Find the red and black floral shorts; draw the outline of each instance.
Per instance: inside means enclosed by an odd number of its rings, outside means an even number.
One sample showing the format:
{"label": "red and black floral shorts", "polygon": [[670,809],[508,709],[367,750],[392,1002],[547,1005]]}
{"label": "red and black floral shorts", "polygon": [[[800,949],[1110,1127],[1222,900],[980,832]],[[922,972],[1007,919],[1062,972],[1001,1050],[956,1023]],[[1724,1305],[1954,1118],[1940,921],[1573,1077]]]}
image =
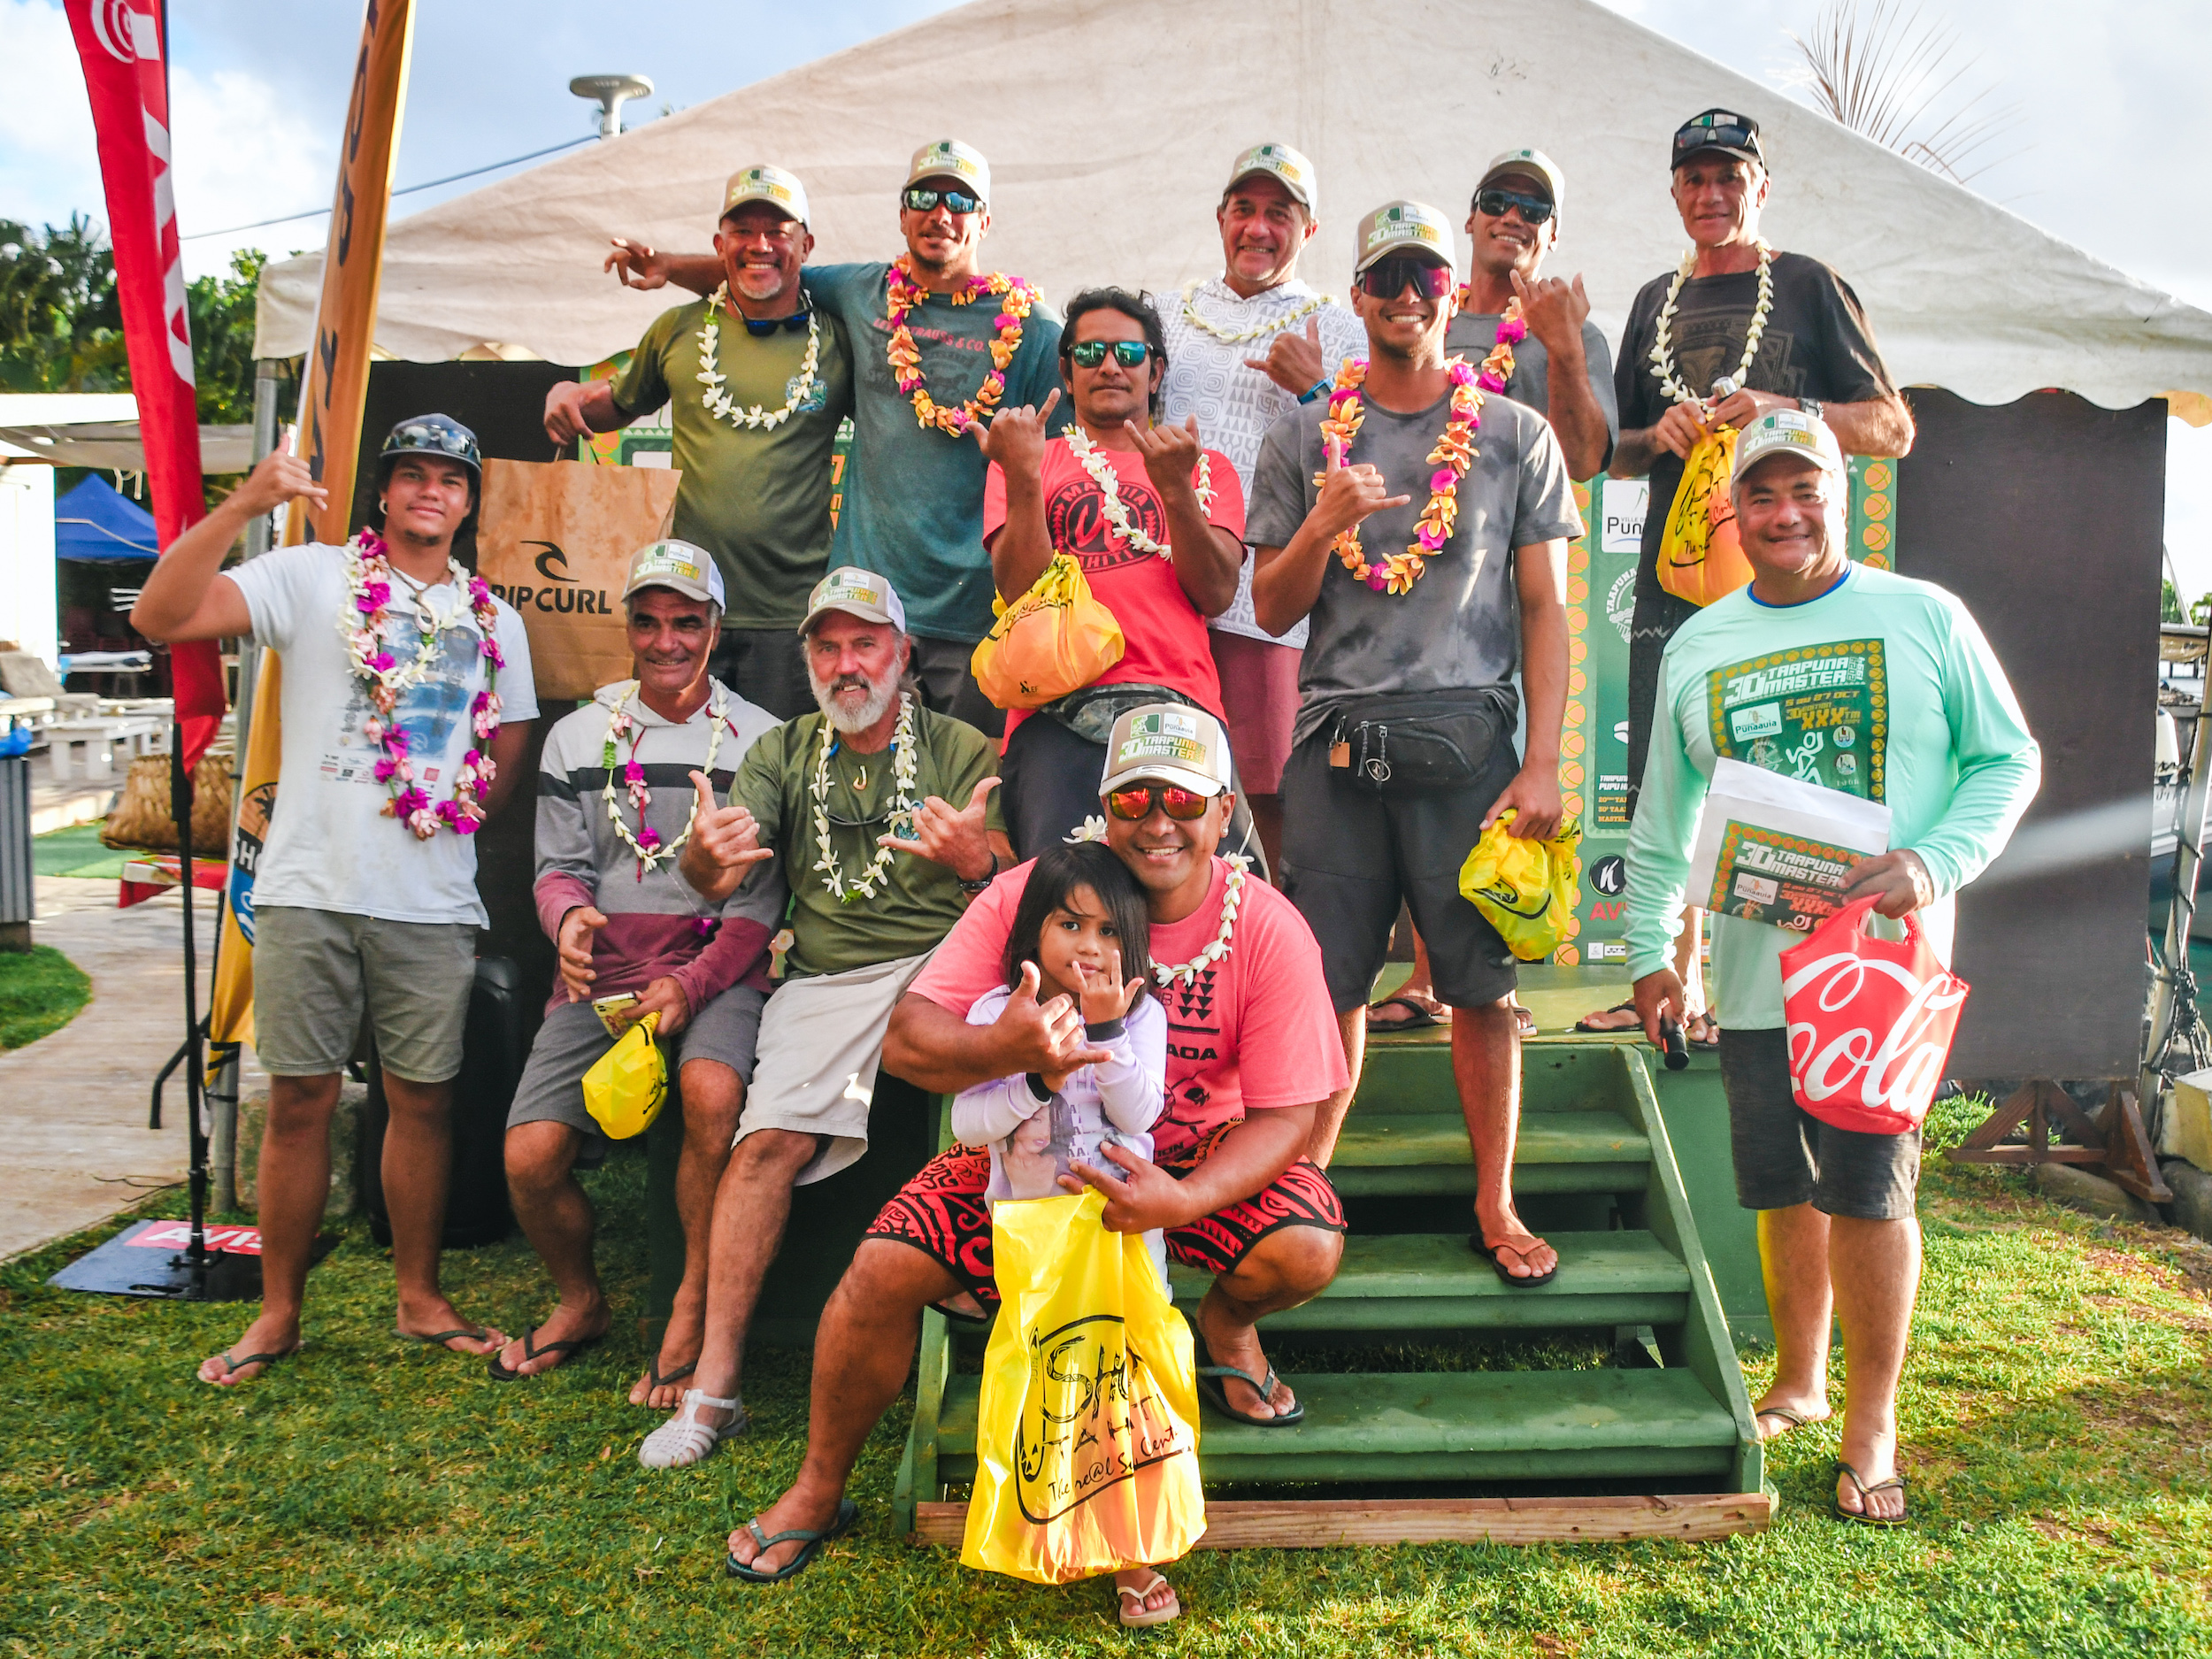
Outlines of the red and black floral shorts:
{"label": "red and black floral shorts", "polygon": [[[956,1145],[932,1160],[887,1203],[864,1236],[907,1243],[935,1259],[958,1278],[988,1313],[999,1301],[994,1277],[991,1221],[985,1197],[989,1178],[989,1155],[986,1148]],[[1166,1249],[1171,1260],[1217,1274],[1233,1271],[1264,1237],[1284,1226],[1312,1226],[1341,1233],[1348,1227],[1340,1201],[1323,1170],[1302,1156],[1261,1192],[1190,1224],[1164,1231]],[[1163,1161],[1161,1167],[1179,1179],[1203,1159],[1214,1136],[1178,1162]]]}

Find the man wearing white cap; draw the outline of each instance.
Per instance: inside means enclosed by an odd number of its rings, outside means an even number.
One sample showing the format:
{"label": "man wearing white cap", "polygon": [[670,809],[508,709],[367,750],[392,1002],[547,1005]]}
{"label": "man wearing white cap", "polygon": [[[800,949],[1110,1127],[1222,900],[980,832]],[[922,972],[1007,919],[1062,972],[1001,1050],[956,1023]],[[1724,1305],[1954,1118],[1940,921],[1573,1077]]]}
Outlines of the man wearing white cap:
{"label": "man wearing white cap", "polygon": [[910,654],[902,597],[880,574],[841,565],[814,588],[799,629],[818,711],[769,731],[747,751],[725,806],[717,806],[708,778],[694,772],[699,813],[679,868],[703,902],[716,903],[780,871],[792,895],[785,976],[761,1019],[756,1070],[715,1201],[708,1248],[705,1331],[695,1378],[676,1415],[648,1439],[639,1455],[649,1468],[695,1463],[746,1424],[740,1392],[743,1343],[767,1268],[780,1249],[793,1187],[825,1179],[863,1156],[886,1026],[894,1005],[972,897],[1014,861],[996,800],[994,745],[975,728],[922,706],[907,682]]}
{"label": "man wearing white cap", "polygon": [[[1171,1257],[1215,1275],[1194,1315],[1208,1413],[1294,1436],[1306,1408],[1264,1355],[1256,1322],[1317,1295],[1333,1278],[1342,1250],[1343,1210],[1325,1174],[1303,1154],[1320,1102],[1345,1079],[1314,936],[1284,897],[1217,855],[1233,806],[1225,733],[1210,713],[1181,703],[1151,703],[1124,712],[1110,732],[1100,790],[1106,843],[1145,889],[1155,989],[1173,1031],[1151,1160],[1112,1148],[1109,1167],[1075,1166],[1107,1199],[1102,1224],[1118,1233],[1164,1230]],[[984,1149],[955,1146],[926,1165],[879,1213],[825,1312],[815,1346],[816,1393],[806,1458],[792,1487],[728,1540],[733,1575],[753,1583],[793,1576],[857,1515],[844,1490],[860,1448],[905,1383],[924,1309],[978,1323],[997,1304]],[[1033,866],[1027,864],[1000,877],[955,927],[895,1012],[885,1054],[903,1077],[943,1092],[1110,1060],[1066,998],[1016,994],[990,1024],[967,1023],[981,997],[1008,989],[1008,946]],[[1148,1566],[1114,1575],[1122,1624],[1162,1624],[1180,1610],[1173,1589]]]}
{"label": "man wearing white cap", "polygon": [[682,474],[674,511],[673,534],[708,551],[723,572],[729,599],[714,672],[740,695],[787,719],[811,705],[794,632],[808,591],[826,568],[832,544],[833,450],[839,426],[852,408],[852,365],[845,324],[809,296],[800,269],[814,246],[804,187],[792,173],[757,164],[731,175],[701,291],[707,298],[669,310],[653,322],[621,373],[611,380],[560,383],[547,394],[545,430],[558,443],[617,429],[668,403],[675,466]]}
{"label": "man wearing white cap", "polygon": [[[1312,161],[1286,143],[1256,143],[1236,157],[1217,213],[1225,263],[1221,276],[1185,287],[1178,301],[1159,306],[1169,366],[1162,391],[1161,419],[1171,427],[1195,416],[1202,439],[1227,457],[1248,495],[1264,433],[1286,410],[1325,395],[1328,379],[1345,358],[1364,354],[1365,333],[1351,311],[1298,279],[1299,257],[1318,227],[1317,181]],[[1272,869],[1279,859],[1281,837],[1280,772],[1288,756],[1296,707],[1298,653],[1307,639],[1302,623],[1278,641],[1259,628],[1252,614],[1250,560],[1247,557],[1230,607],[1210,619],[1210,640],[1242,794]]]}
{"label": "man wearing white cap", "polygon": [[[1656,1045],[1663,1018],[1679,1023],[1690,1008],[1671,956],[1686,893],[1687,867],[1709,784],[1721,758],[1758,765],[1889,807],[1891,850],[1851,867],[1841,901],[1870,896],[1882,917],[1916,915],[1936,955],[1949,959],[1956,893],[2001,853],[2039,784],[2039,756],[1999,662],[1957,598],[1929,583],[1852,564],[1845,552],[1845,463],[1833,432],[1800,410],[1771,410],[1748,419],[1738,443],[1731,495],[1752,583],[1697,611],[1675,632],[1662,657],[1649,757],[1628,849],[1627,933],[1638,1020]],[[1834,1509],[1848,1521],[1895,1525],[1907,1517],[1906,1481],[1898,1472],[1895,1403],[1921,1260],[1915,1203],[1921,1135],[1854,1132],[1815,1118],[1797,1103],[1792,1074],[1799,1027],[1787,1027],[1779,957],[1801,934],[1713,909],[1712,964],[1726,1020],[1719,1045],[1740,1203],[1755,1211],[1778,1350],[1776,1376],[1755,1409],[1765,1439],[1826,1417],[1831,1315],[1840,1326],[1848,1372]]]}
{"label": "man wearing white cap", "polygon": [[[969,432],[1003,407],[1041,406],[1057,384],[1058,319],[1022,278],[979,269],[979,244],[991,226],[989,165],[980,153],[961,141],[942,138],[916,150],[898,200],[905,252],[895,260],[809,268],[808,291],[846,327],[855,358],[854,448],[841,486],[833,555],[837,562],[881,572],[909,599],[915,673],[925,704],[999,735],[1003,718],[975,687],[968,660],[993,621],[994,576],[981,538],[986,461]],[[649,287],[671,280],[703,292],[715,280],[711,263],[697,256],[667,255],[618,239],[607,263],[628,282]],[[1048,435],[1057,435],[1070,419],[1064,405],[1051,419]]]}
{"label": "man wearing white cap", "polygon": [[[1261,626],[1279,633],[1310,616],[1294,750],[1285,773],[1285,887],[1318,937],[1355,1087],[1363,1050],[1367,1004],[1402,901],[1427,944],[1438,996],[1451,1008],[1454,1067],[1475,1149],[1478,1226],[1469,1242],[1510,1286],[1540,1285],[1555,1271],[1556,1254],[1518,1221],[1509,1189],[1519,1093],[1513,957],[1500,935],[1458,890],[1458,869],[1486,826],[1510,810],[1513,835],[1550,837],[1563,814],[1557,770],[1568,664],[1564,589],[1567,541],[1582,532],[1560,445],[1548,423],[1443,346],[1455,273],[1451,225],[1433,207],[1397,200],[1366,215],[1356,232],[1354,303],[1368,333],[1369,357],[1339,372],[1327,399],[1286,415],[1263,442],[1247,533],[1257,553],[1254,609]],[[1312,1156],[1325,1165],[1351,1094],[1333,1094],[1316,1126]],[[1526,757],[1513,755],[1516,665],[1527,687]]]}
{"label": "man wearing white cap", "polygon": [[560,1301],[552,1316],[491,1357],[491,1375],[503,1382],[549,1371],[601,1337],[612,1321],[592,1259],[593,1209],[572,1171],[601,1164],[611,1142],[585,1108],[581,1079],[633,1021],[657,1015],[654,1036],[675,1056],[683,1137],[674,1190],[686,1243],[685,1271],[659,1349],[630,1394],[633,1403],[672,1406],[700,1352],[706,1285],[707,1232],[716,1187],[729,1157],[766,993],[769,937],[781,923],[787,889],[772,870],[721,903],[701,900],[674,867],[698,810],[691,774],[702,772],[724,790],[752,743],[778,722],[710,676],[726,592],[722,572],[703,548],[667,540],[638,549],[622,595],[634,677],[599,688],[591,703],[567,715],[549,731],[540,764],[534,895],[541,926],[558,948],[559,979],[510,1110],[504,1157],[515,1215],[554,1279]]}

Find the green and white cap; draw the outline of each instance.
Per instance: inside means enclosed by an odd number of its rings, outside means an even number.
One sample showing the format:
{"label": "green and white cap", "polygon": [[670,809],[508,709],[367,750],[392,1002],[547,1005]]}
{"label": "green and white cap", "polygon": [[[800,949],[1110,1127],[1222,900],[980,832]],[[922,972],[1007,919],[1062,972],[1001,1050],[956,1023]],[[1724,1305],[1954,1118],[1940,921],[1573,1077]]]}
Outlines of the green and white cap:
{"label": "green and white cap", "polygon": [[726,608],[724,578],[708,552],[687,541],[672,539],[655,541],[638,549],[631,558],[627,578],[621,596],[626,601],[642,588],[662,587],[693,599]]}
{"label": "green and white cap", "polygon": [[920,147],[913,155],[906,184],[909,188],[932,178],[955,178],[972,186],[976,196],[987,203],[990,200],[990,174],[987,162],[979,151],[955,139],[942,139]]}
{"label": "green and white cap", "polygon": [[1549,193],[1555,212],[1563,209],[1565,188],[1563,173],[1548,155],[1531,147],[1507,150],[1491,160],[1481,174],[1477,186],[1478,192],[1502,176],[1519,174],[1540,181]]}
{"label": "green and white cap", "polygon": [[1237,156],[1226,189],[1232,192],[1240,182],[1256,174],[1266,174],[1278,180],[1290,195],[1305,207],[1310,219],[1318,219],[1317,174],[1312,162],[1302,152],[1286,144],[1271,142],[1254,145]]}
{"label": "green and white cap", "polygon": [[1841,476],[1847,468],[1837,438],[1824,420],[1797,410],[1774,410],[1759,417],[1742,431],[1737,442],[1733,476],[1738,481],[1745,479],[1757,464],[1780,452],[1795,454],[1833,475]]}
{"label": "green and white cap", "polygon": [[1389,202],[1365,215],[1358,223],[1356,243],[1355,276],[1387,257],[1404,254],[1425,257],[1457,273],[1455,246],[1450,222],[1434,208],[1409,199]]}
{"label": "green and white cap", "polygon": [[879,574],[848,565],[831,570],[810,594],[807,611],[798,631],[804,635],[822,615],[834,610],[872,622],[906,630],[904,605],[887,580]]}
{"label": "green and white cap", "polygon": [[772,165],[762,164],[747,167],[733,174],[726,184],[722,211],[723,217],[748,203],[761,202],[774,208],[803,225],[809,220],[809,208],[804,188],[796,176]]}
{"label": "green and white cap", "polygon": [[1116,721],[1108,743],[1108,757],[1100,787],[1102,795],[1141,779],[1180,785],[1208,795],[1217,795],[1231,788],[1233,777],[1229,743],[1220,723],[1206,710],[1180,703],[1152,703],[1129,710]]}

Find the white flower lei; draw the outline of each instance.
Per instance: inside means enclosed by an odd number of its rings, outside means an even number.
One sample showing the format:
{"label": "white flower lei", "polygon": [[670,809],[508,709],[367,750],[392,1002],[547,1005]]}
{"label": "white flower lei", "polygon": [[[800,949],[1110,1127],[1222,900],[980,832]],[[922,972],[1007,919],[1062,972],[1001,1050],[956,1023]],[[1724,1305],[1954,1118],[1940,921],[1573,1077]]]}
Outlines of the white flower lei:
{"label": "white flower lei", "polygon": [[1222,328],[1200,314],[1193,303],[1202,282],[1194,280],[1182,289],[1181,315],[1187,323],[1225,345],[1240,345],[1289,327],[1335,302],[1330,296],[1317,294],[1315,297],[1273,319],[1234,333]]}
{"label": "white flower lei", "polygon": [[718,370],[718,345],[720,317],[729,290],[726,280],[710,296],[705,319],[697,336],[701,366],[696,379],[707,387],[700,401],[711,415],[726,419],[740,431],[755,427],[770,430],[787,420],[816,389],[819,352],[818,313],[810,302],[808,308],[808,343],[795,385],[783,407],[772,411],[758,404],[741,409],[722,387],[726,378]]}
{"label": "white flower lei", "polygon": [[1225,859],[1230,869],[1222,907],[1220,925],[1217,936],[1199,955],[1185,964],[1171,967],[1156,963],[1151,965],[1156,983],[1164,988],[1179,979],[1193,981],[1204,968],[1223,959],[1232,950],[1233,928],[1250,860],[1240,855],[1228,855]]}
{"label": "white flower lei", "polygon": [[[1116,471],[1080,426],[1072,423],[1064,434],[1071,452],[1102,492],[1104,515],[1115,534],[1129,546],[1172,562],[1171,544],[1156,541],[1133,523],[1119,495]],[[1210,513],[1215,493],[1210,485],[1210,456],[1202,448],[1194,486],[1202,513]]]}
{"label": "white flower lei", "polygon": [[[626,710],[627,703],[640,692],[639,680],[628,681],[611,709],[603,748],[603,764],[609,776],[603,795],[616,835],[637,855],[639,879],[677,856],[695,826],[697,806],[695,795],[684,828],[673,840],[663,844],[645,818],[651,795],[635,757],[636,741],[632,742],[632,757],[623,768],[626,793],[640,818],[640,833],[634,835],[624,821],[615,786],[618,735],[627,733],[637,723]],[[728,699],[722,687],[717,683],[709,706],[710,734],[704,762],[699,769],[711,777],[727,715]]]}
{"label": "white flower lei", "polygon": [[[1660,381],[1661,390],[1676,403],[1702,401],[1678,379],[1673,356],[1671,325],[1676,312],[1679,292],[1694,268],[1699,250],[1694,245],[1684,254],[1656,321],[1655,344],[1649,356]],[[1755,244],[1758,253],[1756,303],[1747,328],[1742,359],[1734,374],[1727,378],[1731,392],[1740,388],[1753,365],[1772,303],[1773,287],[1771,273],[1773,250],[1763,241]]]}
{"label": "white flower lei", "polygon": [[[887,875],[895,849],[880,847],[872,861],[849,889],[831,841],[831,828],[826,810],[830,758],[840,735],[826,715],[819,757],[811,786],[812,822],[821,851],[812,868],[824,872],[825,890],[842,903],[873,896],[876,884]],[[914,726],[914,700],[911,693],[902,693],[891,747],[895,792],[888,817],[894,833],[903,823],[910,833],[918,803],[912,795],[918,775]]]}

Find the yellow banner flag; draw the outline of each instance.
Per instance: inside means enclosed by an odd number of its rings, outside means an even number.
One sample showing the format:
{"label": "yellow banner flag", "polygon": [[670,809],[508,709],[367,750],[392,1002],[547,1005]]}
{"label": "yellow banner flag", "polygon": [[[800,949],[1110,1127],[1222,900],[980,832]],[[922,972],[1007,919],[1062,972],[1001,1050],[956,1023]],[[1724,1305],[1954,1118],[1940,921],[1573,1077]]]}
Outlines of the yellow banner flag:
{"label": "yellow banner flag", "polygon": [[[314,339],[301,396],[296,449],[327,491],[326,505],[311,514],[305,498],[292,503],[282,541],[288,547],[310,539],[340,544],[348,535],[381,273],[381,257],[411,48],[412,0],[368,0],[345,126]],[[252,894],[255,869],[276,804],[280,747],[280,664],[275,653],[264,651],[254,694],[247,749],[241,764],[241,797],[211,1015],[211,1040],[218,1045],[252,1041]]]}

